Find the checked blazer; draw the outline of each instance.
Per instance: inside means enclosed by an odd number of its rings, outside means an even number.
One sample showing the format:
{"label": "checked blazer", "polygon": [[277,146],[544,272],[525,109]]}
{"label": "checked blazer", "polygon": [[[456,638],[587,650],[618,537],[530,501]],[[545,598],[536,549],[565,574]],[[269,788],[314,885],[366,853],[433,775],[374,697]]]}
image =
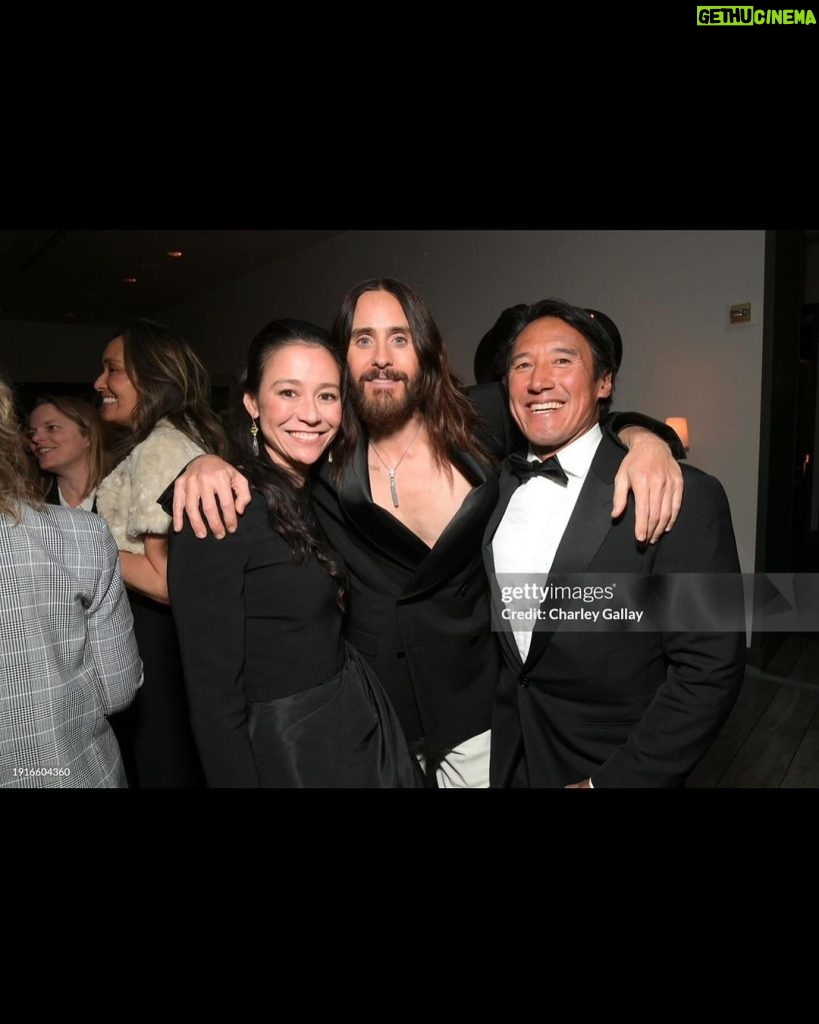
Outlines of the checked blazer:
{"label": "checked blazer", "polygon": [[120,751],[106,716],[128,706],[142,682],[142,665],[133,633],[131,611],[121,577],[117,546],[103,519],[93,513],[49,505],[38,507],[22,505],[19,524],[0,514],[0,787],[116,788],[126,785]]}

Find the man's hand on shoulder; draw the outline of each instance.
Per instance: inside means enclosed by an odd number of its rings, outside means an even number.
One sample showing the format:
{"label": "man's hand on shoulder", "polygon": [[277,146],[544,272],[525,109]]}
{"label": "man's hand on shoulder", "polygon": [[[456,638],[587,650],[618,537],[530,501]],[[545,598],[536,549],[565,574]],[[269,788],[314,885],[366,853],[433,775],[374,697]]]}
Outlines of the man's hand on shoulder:
{"label": "man's hand on shoulder", "polygon": [[625,511],[629,489],[633,491],[635,507],[635,538],[642,543],[654,543],[674,526],[681,507],[683,491],[683,479],[682,472],[668,445],[649,430],[636,426],[629,426],[620,431],[620,439],[630,448],[616,475],[611,516],[615,519]]}
{"label": "man's hand on shoulder", "polygon": [[184,472],[175,482],[173,504],[173,527],[178,533],[182,528],[186,514],[196,537],[201,539],[207,536],[208,527],[218,540],[235,531],[238,525],[238,515],[244,512],[251,499],[248,481],[237,469],[217,456],[204,454],[192,461]]}

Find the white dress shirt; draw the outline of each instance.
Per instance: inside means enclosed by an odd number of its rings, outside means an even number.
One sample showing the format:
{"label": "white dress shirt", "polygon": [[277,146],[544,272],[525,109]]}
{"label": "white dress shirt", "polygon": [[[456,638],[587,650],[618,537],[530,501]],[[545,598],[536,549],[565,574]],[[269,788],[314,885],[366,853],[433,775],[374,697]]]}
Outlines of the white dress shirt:
{"label": "white dress shirt", "polygon": [[[566,487],[549,477],[536,476],[521,484],[513,494],[493,539],[492,546],[496,574],[536,575],[545,577],[538,582],[544,583],[598,446],[602,438],[602,432],[598,424],[594,424],[589,430],[557,453],[557,457],[568,478]],[[529,620],[513,631],[521,658],[525,663],[530,647],[534,620]],[[528,461],[537,461],[538,457],[529,448]]]}
{"label": "white dress shirt", "polygon": [[93,506],[96,495],[96,488],[92,489],[79,505],[73,506],[65,499],[63,494],[58,485],[57,489],[58,493],[59,504],[64,507],[73,508],[79,508],[89,512],[93,511]]}

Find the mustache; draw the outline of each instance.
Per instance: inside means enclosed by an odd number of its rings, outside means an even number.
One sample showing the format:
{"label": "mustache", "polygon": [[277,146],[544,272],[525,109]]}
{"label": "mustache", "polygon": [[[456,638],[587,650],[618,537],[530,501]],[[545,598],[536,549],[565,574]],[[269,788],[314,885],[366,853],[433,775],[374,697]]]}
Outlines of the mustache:
{"label": "mustache", "polygon": [[408,384],[409,380],[408,375],[395,370],[387,369],[382,370],[374,369],[363,374],[359,378],[359,382],[362,383],[375,380],[387,380],[402,381]]}

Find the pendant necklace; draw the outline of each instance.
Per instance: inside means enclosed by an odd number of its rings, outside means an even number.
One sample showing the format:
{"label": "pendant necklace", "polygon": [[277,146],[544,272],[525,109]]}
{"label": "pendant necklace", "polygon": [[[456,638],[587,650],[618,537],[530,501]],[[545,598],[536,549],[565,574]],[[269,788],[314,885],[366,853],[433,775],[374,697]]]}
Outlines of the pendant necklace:
{"label": "pendant necklace", "polygon": [[417,438],[422,424],[420,424],[416,433],[399,459],[394,468],[390,468],[380,454],[371,440],[369,443],[376,455],[389,474],[389,483],[391,498],[395,508],[399,508],[399,502],[395,479],[395,475],[401,463],[412,445]]}

